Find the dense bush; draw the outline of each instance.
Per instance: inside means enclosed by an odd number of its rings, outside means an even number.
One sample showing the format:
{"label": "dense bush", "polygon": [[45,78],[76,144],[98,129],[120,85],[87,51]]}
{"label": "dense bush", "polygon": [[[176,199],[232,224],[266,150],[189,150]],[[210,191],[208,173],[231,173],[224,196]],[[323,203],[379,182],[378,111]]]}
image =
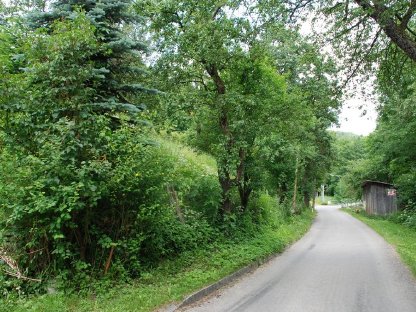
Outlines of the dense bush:
{"label": "dense bush", "polygon": [[416,229],[416,215],[415,208],[413,207],[404,210],[393,215],[389,217],[389,219],[397,223],[402,224],[410,228]]}
{"label": "dense bush", "polygon": [[[118,280],[139,276],[143,265],[153,265],[162,259],[202,245],[215,237],[215,233],[207,220],[215,221],[219,197],[216,169],[207,165],[192,151],[183,152],[182,146],[174,148],[164,140],[152,138],[151,129],[142,126],[137,107],[124,103],[126,96],[134,97],[135,93],[129,87],[125,82],[121,91],[118,84],[129,78],[112,69],[114,59],[108,69],[95,67],[104,65],[96,59],[117,58],[116,52],[108,49],[109,41],[102,42],[86,12],[73,12],[71,19],[54,22],[48,29],[2,34],[20,49],[12,52],[10,46],[1,46],[2,56],[13,65],[1,68],[5,75],[0,82],[2,87],[13,91],[13,96],[1,99],[2,142],[0,153],[0,238],[1,266],[10,272],[3,277],[5,290],[27,286],[11,281],[13,275],[42,279],[55,277],[58,282],[70,283],[81,288],[90,284],[91,279],[98,276],[112,276]],[[32,283],[30,291],[42,291],[45,285]],[[23,64],[16,63],[15,52],[20,52]],[[133,65],[135,59],[129,58],[123,66]],[[14,259],[19,268],[6,259]],[[19,70],[17,66],[26,66],[24,71]],[[110,79],[113,90],[107,89]],[[130,54],[124,50],[123,57]],[[207,198],[206,189],[211,191]]]}
{"label": "dense bush", "polygon": [[[192,249],[199,248],[221,236],[219,231],[237,238],[243,233],[254,234],[270,215],[269,198],[259,196],[259,203],[253,202],[250,209],[225,216],[218,215],[221,194],[215,161],[209,156],[196,153],[190,149],[172,142],[171,138],[163,139],[153,134],[150,128],[143,127],[130,112],[120,112],[115,109],[108,113],[96,110],[96,105],[91,105],[102,85],[104,70],[99,74],[90,58],[96,53],[102,53],[102,47],[96,37],[95,30],[83,12],[75,12],[73,20],[55,21],[48,32],[42,29],[24,36],[15,38],[25,55],[26,73],[7,71],[8,76],[2,83],[8,84],[17,80],[15,98],[2,104],[4,109],[15,117],[3,129],[0,170],[1,252],[17,262],[14,268],[5,260],[0,265],[11,272],[2,276],[4,291],[14,289],[24,292],[44,291],[49,284],[48,280],[54,279],[57,286],[71,284],[79,289],[89,287],[95,278],[105,276],[110,280],[123,280],[139,276],[144,267],[153,266],[162,260]],[[10,273],[40,279],[46,283],[26,283],[24,279],[16,282]],[[258,207],[264,204],[266,211]],[[237,192],[235,203],[239,202]]]}
{"label": "dense bush", "polygon": [[[198,154],[188,151],[188,155],[180,155],[168,147],[163,146],[163,140],[144,143],[138,132],[126,126],[111,134],[107,139],[108,152],[105,159],[87,162],[77,169],[60,157],[62,151],[59,144],[45,144],[38,157],[21,155],[3,151],[0,179],[0,207],[6,218],[2,223],[2,244],[19,262],[29,276],[41,276],[46,270],[50,275],[60,274],[66,279],[73,278],[73,273],[83,271],[96,274],[104,273],[107,260],[118,264],[116,270],[124,270],[127,276],[138,276],[143,265],[152,265],[164,258],[195,248],[215,239],[217,233],[207,221],[215,217],[220,195],[218,181],[211,169],[203,169],[206,164],[199,162]],[[117,157],[111,154],[117,150]],[[172,199],[172,191],[176,197]]]}
{"label": "dense bush", "polygon": [[[220,192],[215,166],[209,157],[197,154],[188,148],[158,137],[145,141],[140,132],[129,127],[123,127],[106,137],[108,149],[105,160],[85,164],[82,170],[74,170],[58,157],[61,153],[59,145],[45,144],[46,151],[38,158],[25,156],[3,150],[0,180],[0,207],[7,217],[2,223],[2,244],[16,259],[29,277],[56,277],[59,285],[77,284],[81,288],[89,288],[95,276],[103,275],[110,253],[113,248],[112,264],[107,274],[108,279],[125,279],[138,276],[143,271],[165,259],[187,251],[197,249],[224,236],[220,231],[237,239],[257,233],[265,226],[275,228],[282,224],[288,214],[287,209],[279,203],[276,197],[264,192],[255,193],[248,209],[235,216],[230,215],[227,221],[219,226],[217,217]],[[88,241],[83,255],[77,236],[83,223],[77,223],[76,218],[83,213],[84,220],[86,208],[89,214]],[[9,290],[18,287],[24,291],[43,291],[49,284],[39,287],[30,282],[30,289],[12,279],[3,276],[3,287]],[[60,178],[59,188],[50,176]],[[176,192],[177,202],[172,202],[172,191]]]}

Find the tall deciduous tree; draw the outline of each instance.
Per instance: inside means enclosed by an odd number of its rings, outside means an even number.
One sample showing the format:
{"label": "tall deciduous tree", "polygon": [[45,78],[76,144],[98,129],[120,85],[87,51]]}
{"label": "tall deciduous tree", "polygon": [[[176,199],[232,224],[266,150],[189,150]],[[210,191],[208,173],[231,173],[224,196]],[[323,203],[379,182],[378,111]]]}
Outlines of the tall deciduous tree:
{"label": "tall deciduous tree", "polygon": [[[150,28],[157,39],[160,56],[155,66],[156,70],[167,80],[172,82],[170,86],[175,102],[183,107],[190,102],[197,104],[196,110],[190,112],[197,123],[194,136],[198,145],[216,156],[219,169],[219,178],[223,193],[222,212],[227,213],[233,211],[231,195],[237,188],[240,199],[240,206],[246,209],[251,191],[259,182],[257,151],[274,134],[284,142],[299,142],[299,151],[302,155],[302,141],[312,128],[324,129],[336,119],[334,115],[338,106],[332,84],[326,76],[329,72],[327,64],[315,56],[316,50],[303,44],[302,40],[281,25],[286,19],[286,9],[284,4],[279,14],[272,10],[271,3],[251,4],[247,6],[242,2],[220,2],[192,1],[185,3],[178,1],[141,1],[138,9],[147,13],[151,20]],[[281,50],[278,58],[274,52],[274,47]],[[293,55],[297,61],[290,60]],[[288,54],[285,48],[294,54]]]}
{"label": "tall deciduous tree", "polygon": [[240,198],[240,206],[244,210],[248,205],[250,195],[256,183],[253,178],[254,150],[260,137],[283,128],[283,119],[295,114],[286,98],[284,77],[277,72],[270,54],[270,41],[262,41],[259,36],[265,31],[269,24],[265,21],[260,23],[260,12],[257,25],[248,15],[255,6],[245,7],[243,3],[231,1],[227,2],[195,1],[185,2],[177,1],[166,1],[160,2],[142,1],[138,11],[145,11],[151,20],[151,28],[158,41],[158,48],[161,55],[156,66],[168,80],[174,81],[175,85],[186,85],[187,90],[191,92],[188,97],[198,98],[199,105],[195,112],[197,122],[196,131],[197,144],[214,154],[217,158],[219,179],[222,189],[222,213],[229,213],[234,210],[231,199],[233,191],[237,190]]}
{"label": "tall deciduous tree", "polygon": [[[314,11],[319,20],[322,13],[327,19],[326,23],[317,22],[319,31],[326,30],[323,35],[323,42],[331,40],[335,51],[344,62],[346,77],[348,81],[359,74],[366,76],[374,71],[380,59],[387,58],[401,64],[416,61],[416,41],[415,37],[416,31],[415,24],[416,2],[399,0],[394,1],[364,0],[323,1],[315,0],[301,0],[297,5],[293,4],[288,9],[306,14]],[[394,72],[401,72],[400,67],[394,67]]]}

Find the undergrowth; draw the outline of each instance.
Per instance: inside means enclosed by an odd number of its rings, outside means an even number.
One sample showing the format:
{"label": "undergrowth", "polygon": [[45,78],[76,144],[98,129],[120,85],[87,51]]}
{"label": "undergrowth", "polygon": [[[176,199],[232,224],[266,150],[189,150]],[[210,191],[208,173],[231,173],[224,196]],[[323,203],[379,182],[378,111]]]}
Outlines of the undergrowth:
{"label": "undergrowth", "polygon": [[301,215],[288,218],[284,223],[272,226],[266,226],[252,238],[246,238],[238,242],[234,240],[225,240],[213,243],[206,247],[183,253],[178,258],[165,261],[155,268],[147,271],[138,279],[132,281],[128,284],[123,284],[109,291],[79,295],[59,293],[19,299],[11,298],[0,303],[0,311],[133,311],[151,311],[160,306],[173,301],[179,301],[186,295],[231,273],[246,265],[275,253],[280,252],[288,245],[301,237],[309,228],[314,214],[308,210]]}

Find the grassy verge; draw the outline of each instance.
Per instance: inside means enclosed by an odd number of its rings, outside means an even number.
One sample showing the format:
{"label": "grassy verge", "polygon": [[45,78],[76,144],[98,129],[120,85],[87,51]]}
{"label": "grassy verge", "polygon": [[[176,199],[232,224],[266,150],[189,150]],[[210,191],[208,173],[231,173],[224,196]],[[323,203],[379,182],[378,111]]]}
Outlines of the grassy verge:
{"label": "grassy verge", "polygon": [[92,297],[69,296],[64,294],[45,295],[28,299],[15,300],[11,302],[0,302],[0,310],[5,311],[133,311],[151,311],[164,304],[175,301],[179,301],[189,294],[211,283],[220,279],[246,265],[277,252],[283,251],[285,247],[302,237],[308,230],[314,217],[313,212],[306,212],[303,214],[292,218],[277,229],[268,229],[260,233],[256,237],[236,243],[231,242],[213,245],[208,249],[196,251],[182,256],[172,261],[167,261],[162,265],[146,274],[134,284],[117,288],[109,292]]}
{"label": "grassy verge", "polygon": [[349,209],[342,209],[368,225],[383,237],[389,243],[395,247],[403,262],[407,264],[416,277],[416,232],[415,230],[382,217],[365,215],[365,212],[356,213]]}

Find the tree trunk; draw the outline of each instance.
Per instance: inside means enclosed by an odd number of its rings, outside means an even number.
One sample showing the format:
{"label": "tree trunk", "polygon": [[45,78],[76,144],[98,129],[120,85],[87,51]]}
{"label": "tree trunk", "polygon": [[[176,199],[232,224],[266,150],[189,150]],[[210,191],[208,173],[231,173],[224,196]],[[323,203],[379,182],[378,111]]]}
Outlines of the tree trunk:
{"label": "tree trunk", "polygon": [[240,198],[240,204],[242,208],[244,211],[247,209],[249,201],[250,193],[251,195],[252,190],[249,186],[249,178],[245,170],[246,152],[243,148],[240,148],[239,153],[239,164],[237,168],[237,173],[236,180],[238,187]]}
{"label": "tree trunk", "polygon": [[167,188],[168,193],[170,198],[170,201],[171,205],[175,207],[176,214],[180,222],[184,224],[185,222],[185,221],[182,210],[181,211],[179,200],[177,193],[175,189],[172,185],[168,185]]}
{"label": "tree trunk", "polygon": [[220,126],[223,133],[226,139],[225,146],[225,160],[223,163],[219,163],[219,181],[221,185],[222,191],[222,207],[223,213],[231,213],[232,209],[232,205],[230,196],[230,192],[232,187],[233,182],[231,176],[230,170],[230,166],[228,165],[228,161],[232,156],[233,141],[229,129],[228,121],[228,117],[225,111],[223,111],[220,118]]}
{"label": "tree trunk", "polygon": [[316,191],[314,191],[313,195],[314,195],[312,204],[312,208],[310,209],[315,210],[316,195]]}
{"label": "tree trunk", "polygon": [[297,155],[296,160],[295,176],[294,185],[293,195],[292,206],[293,212],[297,214],[298,212],[297,202],[297,198],[298,180],[298,165],[299,159]]}
{"label": "tree trunk", "polygon": [[302,191],[304,206],[306,208],[310,208],[310,196],[309,181],[308,176],[309,178],[309,170],[308,166],[306,166],[305,171],[303,175],[302,182]]}
{"label": "tree trunk", "polygon": [[315,210],[316,193],[316,179],[315,177],[313,184],[313,191],[312,195],[313,193],[312,208],[311,206],[312,211]]}
{"label": "tree trunk", "polygon": [[303,197],[304,199],[304,203],[305,207],[309,209],[310,207],[310,193],[308,191],[304,191]]}
{"label": "tree trunk", "polygon": [[278,187],[277,192],[277,193],[279,197],[279,204],[283,204],[285,201],[287,197],[288,187],[286,182],[284,182]]}
{"label": "tree trunk", "polygon": [[221,165],[218,170],[220,186],[221,186],[222,194],[221,209],[223,214],[225,213],[229,214],[232,210],[232,205],[230,196],[231,194],[230,193],[232,185],[232,181],[230,177],[230,175],[227,169],[221,168]]}
{"label": "tree trunk", "polygon": [[104,275],[107,274],[110,267],[113,256],[114,251],[115,247],[116,246],[112,246],[110,250],[110,252],[105,265],[104,271]]}
{"label": "tree trunk", "polygon": [[[222,163],[218,163],[219,169],[218,167],[219,181],[221,186],[222,192],[222,196],[221,209],[223,214],[232,212],[232,204],[230,196],[230,192],[232,187],[232,181],[230,171],[228,164],[228,160],[232,158],[232,151],[234,143],[229,127],[228,113],[225,107],[220,107],[219,126],[225,138],[225,159]],[[207,72],[210,76],[215,85],[218,96],[220,97],[226,93],[225,85],[215,64],[208,64],[203,61],[203,63]]]}
{"label": "tree trunk", "polygon": [[252,189],[249,185],[249,178],[247,174],[244,174],[244,176],[241,184],[239,184],[238,190],[239,188],[240,202],[241,206],[244,211],[247,209],[251,193],[252,193]]}
{"label": "tree trunk", "polygon": [[248,206],[249,200],[252,190],[251,188],[247,188],[243,187],[244,188],[239,188],[240,199],[240,203],[242,208],[244,211],[246,210]]}

